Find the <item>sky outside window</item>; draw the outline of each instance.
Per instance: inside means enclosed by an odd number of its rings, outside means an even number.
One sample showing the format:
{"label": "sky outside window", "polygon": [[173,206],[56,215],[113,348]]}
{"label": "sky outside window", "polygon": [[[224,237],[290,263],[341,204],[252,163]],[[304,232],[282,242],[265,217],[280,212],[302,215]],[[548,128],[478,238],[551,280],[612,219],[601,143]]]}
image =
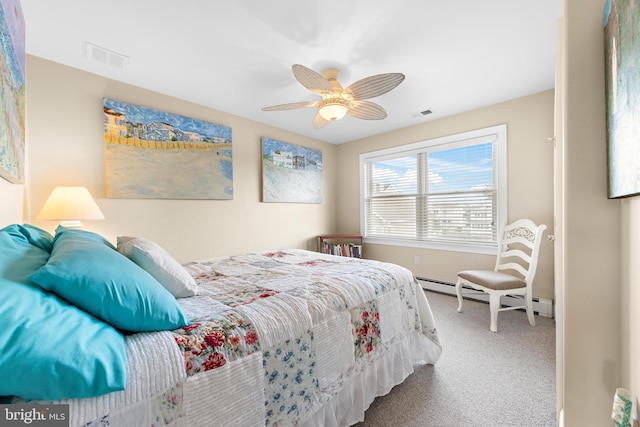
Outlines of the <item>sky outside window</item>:
{"label": "sky outside window", "polygon": [[[443,193],[465,191],[470,191],[493,188],[493,163],[492,142],[438,151],[428,153],[429,193]],[[396,194],[417,194],[417,155],[403,157],[372,162],[373,176],[379,192],[392,192]]]}

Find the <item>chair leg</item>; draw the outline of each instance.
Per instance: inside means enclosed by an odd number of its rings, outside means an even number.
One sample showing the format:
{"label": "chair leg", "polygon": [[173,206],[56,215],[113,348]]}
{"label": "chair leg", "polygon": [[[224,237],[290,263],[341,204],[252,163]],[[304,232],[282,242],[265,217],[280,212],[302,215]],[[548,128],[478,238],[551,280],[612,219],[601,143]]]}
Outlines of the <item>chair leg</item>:
{"label": "chair leg", "polygon": [[463,299],[462,296],[462,286],[460,280],[458,279],[455,286],[456,293],[458,301],[458,306],[457,310],[458,312],[462,312]]}
{"label": "chair leg", "polygon": [[535,326],[535,321],[533,307],[532,300],[532,296],[533,295],[529,294],[525,297],[526,301],[526,310],[528,319],[531,326]]}
{"label": "chair leg", "polygon": [[497,332],[497,322],[498,314],[500,306],[500,295],[492,293],[490,295],[490,317],[491,319],[490,324],[490,328],[491,332]]}

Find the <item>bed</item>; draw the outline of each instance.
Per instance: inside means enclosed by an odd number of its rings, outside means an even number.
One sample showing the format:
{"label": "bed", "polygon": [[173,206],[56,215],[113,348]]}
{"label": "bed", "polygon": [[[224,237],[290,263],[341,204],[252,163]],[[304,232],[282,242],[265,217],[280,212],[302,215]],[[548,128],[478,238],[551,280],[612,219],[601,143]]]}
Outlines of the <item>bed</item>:
{"label": "bed", "polygon": [[413,372],[416,365],[435,364],[442,352],[428,300],[409,270],[390,263],[336,256],[298,249],[277,250],[222,257],[180,264],[158,245],[141,237],[120,236],[116,246],[97,234],[88,231],[59,228],[54,235],[29,224],[13,224],[0,230],[0,357],[0,393],[5,403],[68,404],[70,426],[294,426],[346,426],[364,420],[364,412],[376,396],[384,395]]}

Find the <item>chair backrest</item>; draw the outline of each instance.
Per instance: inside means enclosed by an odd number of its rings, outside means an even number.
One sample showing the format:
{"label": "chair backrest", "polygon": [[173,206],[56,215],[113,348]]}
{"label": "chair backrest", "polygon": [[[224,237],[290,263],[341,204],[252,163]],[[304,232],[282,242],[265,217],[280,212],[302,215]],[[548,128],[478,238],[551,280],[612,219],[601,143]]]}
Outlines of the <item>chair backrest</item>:
{"label": "chair backrest", "polygon": [[537,225],[532,221],[528,219],[520,219],[510,224],[505,225],[499,235],[498,248],[498,254],[496,262],[495,271],[509,270],[519,273],[526,282],[528,288],[531,288],[537,267],[539,252],[544,230],[546,229],[546,225]]}

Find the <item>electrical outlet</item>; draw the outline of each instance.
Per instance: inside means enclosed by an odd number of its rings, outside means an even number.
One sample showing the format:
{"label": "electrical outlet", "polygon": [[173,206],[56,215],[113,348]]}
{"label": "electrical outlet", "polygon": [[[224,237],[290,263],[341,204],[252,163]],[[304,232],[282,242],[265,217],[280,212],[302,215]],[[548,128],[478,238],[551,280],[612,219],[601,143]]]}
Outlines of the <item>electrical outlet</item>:
{"label": "electrical outlet", "polygon": [[420,257],[418,256],[414,256],[414,263],[415,265],[419,265],[420,263]]}

